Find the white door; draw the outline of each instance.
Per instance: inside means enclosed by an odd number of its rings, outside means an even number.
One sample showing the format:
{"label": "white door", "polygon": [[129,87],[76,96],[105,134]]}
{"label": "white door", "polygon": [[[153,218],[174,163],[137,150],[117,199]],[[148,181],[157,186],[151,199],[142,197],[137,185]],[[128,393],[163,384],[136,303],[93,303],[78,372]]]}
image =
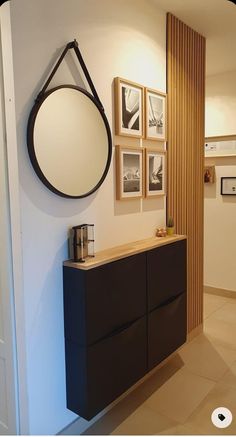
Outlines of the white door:
{"label": "white door", "polygon": [[[16,391],[14,361],[14,345],[12,336],[13,332],[11,321],[12,315],[9,299],[9,289],[6,280],[6,272],[2,273],[2,256],[1,258],[1,266],[0,289],[0,435],[13,435],[18,433],[16,405]],[[1,240],[1,253],[2,251],[2,238]]]}
{"label": "white door", "polygon": [[9,204],[9,198],[7,178],[7,163],[5,133],[5,111],[3,89],[2,57],[0,52],[0,435],[18,434],[19,430],[18,423],[17,392],[15,331],[14,298],[12,274],[11,232],[10,227]]}

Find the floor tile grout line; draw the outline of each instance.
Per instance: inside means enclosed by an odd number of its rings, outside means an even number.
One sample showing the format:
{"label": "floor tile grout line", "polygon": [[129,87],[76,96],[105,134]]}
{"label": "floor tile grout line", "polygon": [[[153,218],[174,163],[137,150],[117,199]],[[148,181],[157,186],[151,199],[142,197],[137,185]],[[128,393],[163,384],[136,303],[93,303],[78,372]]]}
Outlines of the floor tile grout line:
{"label": "floor tile grout line", "polygon": [[[187,367],[185,368],[186,369],[182,368],[179,370],[185,371],[194,376],[202,379],[209,383],[209,382],[213,384],[212,388],[210,388],[210,389],[200,401],[199,404],[195,407],[194,411],[189,414],[191,415],[187,417],[185,422],[179,421],[178,422],[178,424],[182,425],[185,424],[188,419],[200,405],[202,403],[212,390],[214,390],[215,386],[217,385],[217,381],[214,381],[208,378],[201,375],[199,375],[190,370]],[[150,406],[147,407],[152,411],[156,412],[161,415],[171,420],[177,421],[177,420],[172,417],[167,413],[163,413],[163,411],[157,410]]]}
{"label": "floor tile grout line", "polygon": [[[189,373],[188,374],[201,379],[199,382],[204,387],[205,383],[205,390],[210,389],[204,396],[204,392],[202,399],[196,398],[199,402],[190,413],[191,407],[187,409],[187,414],[191,413],[185,419],[183,414],[181,416],[182,420],[180,421],[175,418],[171,415],[171,411],[166,408],[164,412],[159,410],[162,406],[161,402],[157,401],[157,410],[155,407],[155,403],[154,401],[153,406],[145,405],[145,401],[141,404],[140,404],[138,408],[142,407],[143,408],[154,414],[154,419],[158,421],[158,416],[165,418],[167,421],[173,422],[173,430],[177,429],[175,435],[179,434],[177,430],[184,426],[189,427],[191,431],[191,419],[196,414],[198,410],[202,408],[208,400],[207,401],[208,396],[212,397],[212,392],[214,396],[214,390],[219,386],[224,385],[224,378],[229,371],[234,375],[231,368],[236,362],[234,355],[232,353],[232,358],[233,360],[231,364],[225,363],[224,358],[228,352],[230,358],[231,356],[230,352],[236,352],[234,348],[235,343],[233,340],[231,346],[224,343],[224,340],[220,341],[221,335],[212,336],[203,330],[202,334],[210,344],[211,347],[217,351],[217,347],[221,347],[225,349],[225,352],[222,352],[222,356],[219,354],[224,363],[227,368],[225,371],[223,366],[223,373],[216,381],[207,376],[202,375],[195,371],[195,369],[191,370],[183,360],[183,366],[177,370]],[[231,299],[225,298],[225,302],[216,309],[204,319],[204,325],[216,320],[214,316],[216,312],[222,310],[226,305],[232,304]],[[172,430],[172,426],[167,425],[163,429],[159,429],[159,433],[154,435],[159,435],[166,434],[166,431]],[[182,348],[187,348],[190,343],[194,344],[197,340],[199,336],[195,336],[190,342],[185,344]],[[114,428],[111,434],[115,435],[124,435],[119,433],[119,427],[123,422],[115,428]],[[188,400],[189,395],[187,391],[185,396],[184,394],[184,399]],[[230,385],[226,381],[225,386],[230,389]],[[128,425],[128,432],[132,430],[132,422],[131,424],[131,429]],[[228,339],[227,335],[223,335],[221,338]],[[161,387],[162,387],[170,380],[168,378]],[[126,419],[127,419],[137,410],[135,409]],[[133,435],[131,431],[127,435]],[[117,434],[115,432],[116,428],[118,430]],[[156,391],[151,394],[155,395]],[[214,367],[214,360],[212,360],[213,364]],[[211,374],[210,369],[208,374]],[[234,392],[236,387],[233,387]],[[216,431],[214,435],[218,434]],[[202,389],[200,393],[204,390]],[[203,430],[199,428],[200,431]],[[156,415],[157,419],[155,419]]]}
{"label": "floor tile grout line", "polygon": [[236,352],[236,344],[235,347],[230,347],[232,346],[227,343],[223,343],[225,342],[223,340],[219,340],[211,334],[210,334],[203,330],[203,334],[207,337],[211,344],[212,345],[216,344],[214,345],[218,346],[217,345],[229,350],[232,351]]}
{"label": "floor tile grout line", "polygon": [[226,301],[225,303],[216,309],[211,312],[208,316],[204,317],[204,321],[210,317],[216,312],[221,309],[226,305],[228,304]]}
{"label": "floor tile grout line", "polygon": [[186,365],[186,370],[190,373],[195,376],[197,376],[203,379],[207,379],[205,380],[215,383],[213,384],[217,384],[218,381],[216,381],[206,376],[201,375],[197,373],[192,370],[190,370]]}
{"label": "floor tile grout line", "polygon": [[[210,394],[212,390],[214,390],[216,383],[214,385],[204,397],[200,400],[199,405],[198,403],[194,409],[184,421],[178,421],[169,415],[167,414],[169,413],[163,413],[163,411],[158,411],[153,408],[154,407],[149,406],[148,408],[153,412],[155,412],[160,415],[163,416],[168,419],[174,421],[178,423],[178,425],[183,425],[187,423],[192,414],[194,414],[197,409],[199,408],[203,401],[205,401],[206,397]],[[212,380],[211,382],[213,382]]]}
{"label": "floor tile grout line", "polygon": [[[232,366],[236,364],[236,360],[235,359],[231,365],[229,365],[229,367],[222,376],[219,380],[218,383],[224,383],[222,380],[229,371],[231,371]],[[231,389],[236,390],[236,387],[232,387]]]}

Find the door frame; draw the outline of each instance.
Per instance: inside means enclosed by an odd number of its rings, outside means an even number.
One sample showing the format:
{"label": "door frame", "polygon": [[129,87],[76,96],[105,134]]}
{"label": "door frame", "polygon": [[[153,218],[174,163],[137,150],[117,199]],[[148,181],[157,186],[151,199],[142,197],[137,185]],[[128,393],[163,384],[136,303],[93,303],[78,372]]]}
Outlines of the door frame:
{"label": "door frame", "polygon": [[11,318],[9,325],[7,334],[10,339],[12,346],[12,366],[14,378],[14,382],[15,426],[15,433],[25,435],[29,434],[29,417],[27,383],[27,373],[25,320],[24,307],[23,268],[21,230],[20,197],[20,189],[18,167],[18,159],[16,125],[14,85],[14,74],[13,63],[10,2],[9,1],[0,6],[0,21],[1,43],[0,50],[2,74],[0,80],[0,85],[2,97],[1,104],[3,127],[0,142],[1,151],[4,155],[3,165],[3,170],[5,174],[5,193],[1,202],[7,214],[7,220],[5,224],[6,230],[6,236],[2,252],[0,252],[1,260],[0,264],[4,263],[5,271],[9,273],[6,279],[6,291],[5,298],[7,305],[12,308],[10,314]]}

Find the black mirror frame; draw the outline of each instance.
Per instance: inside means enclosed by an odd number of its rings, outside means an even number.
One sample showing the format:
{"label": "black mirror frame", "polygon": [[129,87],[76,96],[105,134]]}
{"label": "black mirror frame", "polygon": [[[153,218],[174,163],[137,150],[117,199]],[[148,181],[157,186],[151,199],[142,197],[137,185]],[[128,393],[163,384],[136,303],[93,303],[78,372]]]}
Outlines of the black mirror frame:
{"label": "black mirror frame", "polygon": [[[38,177],[49,190],[58,195],[65,198],[72,198],[77,199],[86,197],[90,195],[96,191],[101,185],[105,179],[109,169],[111,161],[112,151],[112,139],[110,127],[106,116],[103,109],[100,104],[95,98],[95,97],[85,90],[77,86],[71,85],[61,85],[51,89],[42,95],[36,101],[30,113],[28,122],[27,131],[27,144],[30,160],[35,171]],[[100,179],[94,188],[88,192],[82,195],[74,196],[64,193],[56,189],[48,180],[45,176],[39,165],[35,152],[34,143],[34,131],[35,121],[40,108],[43,103],[48,96],[57,90],[63,88],[70,88],[75,89],[80,92],[87,96],[95,105],[99,111],[101,115],[105,125],[107,133],[108,143],[108,154],[105,169]]]}

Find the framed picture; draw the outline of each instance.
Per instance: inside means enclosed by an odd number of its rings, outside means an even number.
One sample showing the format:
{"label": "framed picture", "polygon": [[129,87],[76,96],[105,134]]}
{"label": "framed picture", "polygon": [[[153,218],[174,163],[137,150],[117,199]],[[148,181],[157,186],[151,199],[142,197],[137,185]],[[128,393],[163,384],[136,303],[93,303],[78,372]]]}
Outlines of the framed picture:
{"label": "framed picture", "polygon": [[142,138],[144,135],[144,108],[144,87],[138,84],[119,78],[115,78],[115,131],[116,135],[132,136],[133,137]]}
{"label": "framed picture", "polygon": [[236,195],[236,177],[221,177],[221,195]]}
{"label": "framed picture", "polygon": [[166,116],[167,112],[166,107],[166,94],[146,87],[145,92],[145,101],[146,115],[145,119],[146,131],[146,138],[148,139],[162,141],[166,141],[167,137],[166,133],[167,129],[166,122]]}
{"label": "framed picture", "polygon": [[204,183],[214,183],[215,181],[215,166],[205,166],[204,169]]}
{"label": "framed picture", "polygon": [[138,148],[130,146],[116,146],[116,184],[117,200],[128,199],[135,199],[143,197],[143,155],[144,153],[142,148]]}
{"label": "framed picture", "polygon": [[146,197],[162,196],[166,194],[166,152],[155,149],[146,148],[145,153],[145,193]]}

